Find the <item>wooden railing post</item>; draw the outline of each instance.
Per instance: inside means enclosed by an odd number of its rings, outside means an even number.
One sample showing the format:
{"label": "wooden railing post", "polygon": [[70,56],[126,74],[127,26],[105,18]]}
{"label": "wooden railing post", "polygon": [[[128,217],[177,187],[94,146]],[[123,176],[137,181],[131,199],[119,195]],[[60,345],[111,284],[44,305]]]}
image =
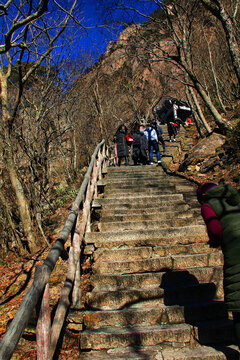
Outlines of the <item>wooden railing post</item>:
{"label": "wooden railing post", "polygon": [[81,307],[81,279],[80,258],[80,249],[81,243],[80,234],[79,221],[79,217],[78,219],[75,231],[73,238],[73,245],[74,261],[76,265],[75,268],[75,278],[73,290],[72,295],[72,307],[80,309]]}
{"label": "wooden railing post", "polygon": [[45,287],[40,307],[40,310],[36,328],[36,332],[37,354],[37,360],[49,360],[50,358],[50,333],[51,323],[50,316],[49,295],[49,283],[47,283]]}
{"label": "wooden railing post", "polygon": [[68,269],[67,276],[63,287],[61,293],[58,305],[55,314],[51,330],[51,336],[50,355],[49,360],[53,357],[56,347],[61,331],[62,327],[64,323],[67,310],[70,305],[70,301],[69,296],[71,292],[74,280],[75,271],[74,260],[73,249],[71,246],[69,252]]}
{"label": "wooden railing post", "polygon": [[[85,204],[83,211],[84,221],[86,221],[86,232],[91,232],[91,228],[90,213],[90,202],[91,204],[90,195],[91,197],[90,191],[91,187],[90,180],[88,186],[88,187],[86,195]],[[95,164],[94,165],[95,167]]]}

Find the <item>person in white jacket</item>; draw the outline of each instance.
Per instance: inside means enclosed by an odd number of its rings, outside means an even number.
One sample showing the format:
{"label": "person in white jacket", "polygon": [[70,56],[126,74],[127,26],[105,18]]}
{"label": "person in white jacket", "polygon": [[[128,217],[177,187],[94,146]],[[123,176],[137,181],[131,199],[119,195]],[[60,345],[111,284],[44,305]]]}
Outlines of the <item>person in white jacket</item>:
{"label": "person in white jacket", "polygon": [[155,150],[157,158],[157,161],[158,165],[161,165],[161,154],[159,149],[158,138],[156,130],[154,129],[150,123],[148,123],[144,131],[145,134],[148,140],[149,159],[149,164],[152,165],[154,164],[153,155],[153,151]]}

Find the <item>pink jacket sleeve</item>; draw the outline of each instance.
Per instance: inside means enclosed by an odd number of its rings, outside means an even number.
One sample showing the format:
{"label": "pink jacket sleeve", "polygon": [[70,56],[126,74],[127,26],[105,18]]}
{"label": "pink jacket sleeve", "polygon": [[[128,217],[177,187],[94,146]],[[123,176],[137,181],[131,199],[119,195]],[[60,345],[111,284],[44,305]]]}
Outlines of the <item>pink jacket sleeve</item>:
{"label": "pink jacket sleeve", "polygon": [[209,238],[209,243],[211,247],[216,248],[220,246],[221,245],[222,237],[222,228],[220,223],[215,213],[211,207],[211,206],[205,203],[204,203],[201,208],[201,213],[204,220],[206,224]]}

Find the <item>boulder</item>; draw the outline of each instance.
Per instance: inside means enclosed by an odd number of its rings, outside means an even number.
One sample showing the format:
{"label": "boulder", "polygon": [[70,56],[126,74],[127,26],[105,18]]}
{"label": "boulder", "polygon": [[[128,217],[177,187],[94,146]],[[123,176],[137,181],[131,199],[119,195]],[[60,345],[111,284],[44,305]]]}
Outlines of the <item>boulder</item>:
{"label": "boulder", "polygon": [[208,159],[213,158],[221,147],[223,146],[226,140],[225,136],[224,136],[220,134],[214,133],[209,136],[208,137],[201,140],[196,144],[186,156],[184,160],[179,169],[180,171],[184,171],[185,170],[191,166],[198,165],[198,166],[204,161],[206,165],[207,158]]}

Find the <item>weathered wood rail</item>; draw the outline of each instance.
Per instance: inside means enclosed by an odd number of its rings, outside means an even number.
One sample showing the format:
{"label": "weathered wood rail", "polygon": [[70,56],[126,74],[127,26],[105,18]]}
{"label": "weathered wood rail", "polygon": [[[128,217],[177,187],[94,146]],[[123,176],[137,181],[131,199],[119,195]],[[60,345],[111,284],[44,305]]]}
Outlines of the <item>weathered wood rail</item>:
{"label": "weathered wood rail", "polygon": [[[51,360],[55,352],[67,311],[70,305],[74,307],[80,306],[81,301],[80,278],[80,258],[81,246],[86,231],[90,231],[90,219],[91,205],[97,194],[97,182],[102,179],[104,169],[109,166],[110,161],[115,162],[114,154],[111,158],[111,148],[108,147],[103,140],[96,148],[92,156],[91,161],[77,196],[72,205],[71,210],[60,235],[52,247],[42,266],[37,266],[36,268],[33,282],[2,340],[0,344],[0,360],[7,360],[11,358],[34,310],[37,308],[38,319],[36,328],[37,360]],[[71,235],[71,246],[68,255],[68,269],[66,279],[62,289],[53,321],[51,322],[51,314],[49,302],[49,278],[59,258],[65,253],[64,245]],[[80,220],[78,215],[81,207],[82,215]]]}

